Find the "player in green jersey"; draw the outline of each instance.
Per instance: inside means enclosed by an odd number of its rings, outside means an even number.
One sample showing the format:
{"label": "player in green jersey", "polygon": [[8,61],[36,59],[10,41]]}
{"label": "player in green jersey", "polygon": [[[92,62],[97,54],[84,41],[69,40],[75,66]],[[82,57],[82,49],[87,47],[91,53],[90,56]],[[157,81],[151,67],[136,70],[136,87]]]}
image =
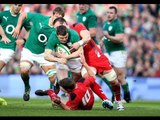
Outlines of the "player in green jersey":
{"label": "player in green jersey", "polygon": [[56,69],[55,62],[50,62],[45,60],[44,57],[44,53],[45,47],[47,43],[49,37],[52,32],[56,30],[55,29],[53,25],[54,20],[58,17],[64,17],[64,11],[61,7],[57,7],[53,10],[53,14],[50,16],[45,16],[41,14],[37,13],[32,13],[30,12],[21,14],[21,15],[18,21],[18,24],[14,32],[13,36],[16,37],[19,35],[22,24],[25,19],[29,22],[32,22],[33,25],[32,26],[28,39],[27,39],[25,44],[21,53],[20,69],[21,73],[21,77],[24,83],[25,87],[23,98],[26,102],[27,101],[30,99],[30,93],[29,76],[29,72],[31,68],[34,64],[34,62],[37,62],[48,77],[51,83],[54,83],[56,76]]}
{"label": "player in green jersey", "polygon": [[68,77],[68,71],[70,70],[75,81],[81,76],[81,70],[82,64],[80,62],[79,52],[83,50],[83,48],[81,47],[76,51],[69,55],[63,54],[58,54],[58,56],[52,54],[52,51],[56,51],[57,44],[63,44],[68,47],[70,48],[72,44],[80,40],[80,38],[77,32],[71,29],[69,29],[64,25],[60,25],[62,26],[58,26],[56,32],[53,32],[50,37],[47,44],[45,49],[45,53],[44,55],[46,60],[56,62],[58,63],[57,68],[57,74],[58,80],[60,80],[66,77]]}
{"label": "player in green jersey", "polygon": [[[10,10],[8,10],[0,12],[0,71],[1,71],[13,56],[14,56],[16,48],[17,38],[12,37],[12,34],[17,24],[18,19],[20,15],[21,7],[22,9],[23,4],[13,4],[10,6]],[[26,30],[29,31],[31,27],[30,24],[24,21],[23,25]],[[20,40],[19,38],[18,40]]]}
{"label": "player in green jersey", "polygon": [[120,81],[124,94],[124,99],[126,102],[130,102],[131,100],[130,95],[129,86],[125,78],[127,55],[127,53],[123,42],[124,34],[124,27],[122,23],[118,17],[117,19],[117,8],[113,6],[110,6],[107,11],[107,19],[104,23],[103,27],[103,31],[104,37],[103,42],[105,46],[106,50],[106,55],[109,59],[114,68],[117,73],[118,77],[119,82]]}
{"label": "player in green jersey", "polygon": [[90,4],[79,4],[79,12],[77,14],[77,22],[80,22],[84,24],[85,26],[89,31],[91,36],[96,43],[97,45],[98,43],[98,41],[96,39],[96,35],[97,21],[97,17],[93,10],[90,8]]}

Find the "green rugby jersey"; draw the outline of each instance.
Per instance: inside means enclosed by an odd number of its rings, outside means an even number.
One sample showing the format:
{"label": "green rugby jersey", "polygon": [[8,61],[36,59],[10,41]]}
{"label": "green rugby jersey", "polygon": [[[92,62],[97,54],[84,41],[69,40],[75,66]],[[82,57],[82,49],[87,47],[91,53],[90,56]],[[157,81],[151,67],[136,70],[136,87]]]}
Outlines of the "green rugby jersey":
{"label": "green rugby jersey", "polygon": [[37,13],[29,13],[31,12],[27,13],[27,21],[31,21],[32,23],[33,24],[31,29],[30,32],[29,36],[26,42],[24,47],[28,49],[33,53],[35,54],[39,54],[44,53],[45,47],[49,38],[49,37],[54,30],[55,32],[55,28],[52,27],[48,25],[49,23],[49,18],[50,18],[49,16],[45,16],[41,14]]}
{"label": "green rugby jersey", "polygon": [[[4,11],[0,12],[0,24],[2,27],[6,35],[11,41],[10,43],[5,44],[4,42],[0,42],[0,48],[4,48],[14,50],[15,52],[16,46],[16,42],[14,42],[18,39],[12,37],[12,35],[17,24],[20,13],[17,15],[13,16],[10,11],[11,10],[6,10],[8,11]],[[23,25],[26,30],[29,30],[31,27],[32,26],[28,23],[30,22],[24,21]],[[0,37],[0,41],[2,39],[1,35]]]}
{"label": "green rugby jersey", "polygon": [[[88,30],[90,29],[88,28],[96,28],[97,26],[97,17],[95,13],[94,14],[93,9],[92,11],[90,7],[87,12],[86,10],[86,12],[82,14],[79,12],[77,14],[77,22],[79,22],[83,23]],[[96,37],[93,38],[96,43],[97,44],[98,44],[98,40],[97,42]]]}
{"label": "green rugby jersey", "polygon": [[[60,42],[57,36],[55,31],[53,32],[52,33],[49,39],[45,49],[50,49],[54,51],[56,51],[56,48],[59,43],[60,45]],[[68,34],[69,34],[68,38],[67,43],[64,44],[70,48],[70,46],[74,43],[79,41],[80,39],[79,35],[78,34],[75,30],[69,29],[68,30]]]}
{"label": "green rugby jersey", "polygon": [[[108,31],[108,34],[112,36],[116,36],[114,35],[124,33],[124,27],[121,21],[117,18],[118,19],[113,20],[110,24],[108,21],[105,21],[103,27],[103,31]],[[111,41],[107,38],[104,39],[104,44],[107,52],[109,53],[113,51],[124,50],[125,50],[125,47],[123,42],[121,43],[115,43]]]}

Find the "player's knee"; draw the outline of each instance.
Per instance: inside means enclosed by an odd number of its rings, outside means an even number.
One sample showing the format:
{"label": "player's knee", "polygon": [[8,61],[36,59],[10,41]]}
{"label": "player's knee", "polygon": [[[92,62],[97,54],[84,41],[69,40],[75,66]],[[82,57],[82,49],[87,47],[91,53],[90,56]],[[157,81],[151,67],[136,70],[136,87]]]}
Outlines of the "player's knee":
{"label": "player's knee", "polygon": [[115,71],[112,69],[111,71],[103,75],[103,77],[107,79],[107,80],[111,82],[116,80],[117,79],[117,75]]}
{"label": "player's knee", "polygon": [[54,69],[50,69],[52,70],[48,70],[46,73],[46,75],[50,78],[54,79],[56,77],[54,77],[56,73],[56,70]]}
{"label": "player's knee", "polygon": [[31,68],[31,64],[27,62],[20,62],[21,73],[25,73],[29,71]]}

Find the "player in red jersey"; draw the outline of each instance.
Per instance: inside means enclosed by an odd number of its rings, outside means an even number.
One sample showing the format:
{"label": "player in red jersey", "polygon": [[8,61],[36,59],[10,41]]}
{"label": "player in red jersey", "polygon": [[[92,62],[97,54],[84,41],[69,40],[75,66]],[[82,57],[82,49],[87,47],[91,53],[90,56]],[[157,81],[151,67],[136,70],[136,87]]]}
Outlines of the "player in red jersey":
{"label": "player in red jersey", "polygon": [[[124,110],[124,107],[121,101],[120,90],[120,83],[118,81],[117,76],[108,59],[102,52],[100,49],[93,40],[94,39],[91,39],[89,32],[85,26],[81,23],[76,23],[72,25],[71,24],[70,28],[76,31],[77,31],[81,38],[81,41],[78,42],[72,45],[72,50],[79,48],[79,46],[85,46],[83,47],[84,51],[84,54],[86,61],[89,66],[94,67],[97,71],[97,73],[102,75],[102,77],[104,77],[108,80],[109,80],[112,86],[112,90],[113,90],[115,96],[115,100],[117,105],[117,110]],[[82,75],[83,77],[83,74]]]}
{"label": "player in red jersey", "polygon": [[[46,91],[47,93],[50,97],[51,101],[52,101],[57,104],[62,108],[66,110],[91,110],[93,106],[94,102],[94,97],[93,93],[91,89],[94,85],[96,83],[95,80],[95,75],[90,66],[86,63],[83,53],[80,54],[81,60],[82,65],[86,68],[88,75],[86,78],[82,78],[76,82],[70,78],[65,78],[59,81],[59,83],[60,89],[67,93],[68,93],[69,97],[68,102],[67,100],[66,104],[61,101],[59,97],[55,94],[53,90],[48,90]],[[110,101],[110,104],[108,104],[108,108],[111,109],[113,108],[113,105]]]}

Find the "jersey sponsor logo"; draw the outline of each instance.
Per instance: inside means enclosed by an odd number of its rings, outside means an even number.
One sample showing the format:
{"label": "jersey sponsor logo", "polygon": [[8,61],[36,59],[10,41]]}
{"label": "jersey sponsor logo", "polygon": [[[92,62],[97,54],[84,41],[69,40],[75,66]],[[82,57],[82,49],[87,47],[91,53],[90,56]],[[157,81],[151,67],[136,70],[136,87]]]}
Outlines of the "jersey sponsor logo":
{"label": "jersey sponsor logo", "polygon": [[3,17],[7,22],[8,17],[4,16]]}
{"label": "jersey sponsor logo", "polygon": [[41,29],[43,27],[42,23],[39,23]]}
{"label": "jersey sponsor logo", "polygon": [[108,30],[111,31],[113,27],[111,26],[109,26]]}
{"label": "jersey sponsor logo", "polygon": [[14,31],[15,27],[13,25],[9,25],[6,27],[6,31],[8,34],[12,34]]}
{"label": "jersey sponsor logo", "polygon": [[83,22],[86,21],[86,17],[83,17],[82,20]]}
{"label": "jersey sponsor logo", "polygon": [[38,36],[38,40],[43,43],[44,43],[48,40],[47,39],[46,35],[42,34],[39,34]]}

